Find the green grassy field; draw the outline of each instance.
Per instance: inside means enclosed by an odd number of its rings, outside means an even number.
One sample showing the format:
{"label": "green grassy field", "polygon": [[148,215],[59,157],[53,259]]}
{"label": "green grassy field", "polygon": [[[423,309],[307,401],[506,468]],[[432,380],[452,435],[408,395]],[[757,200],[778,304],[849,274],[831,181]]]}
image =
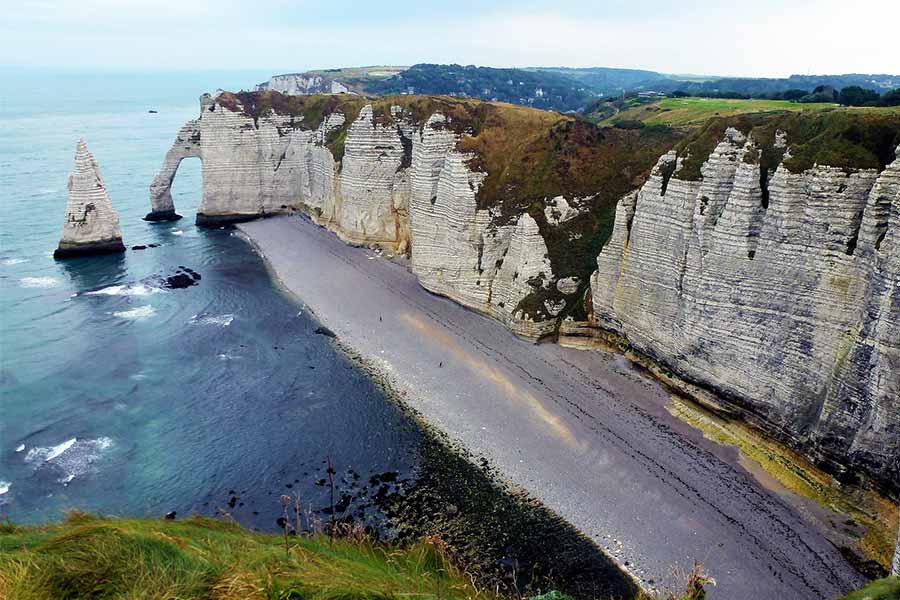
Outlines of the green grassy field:
{"label": "green grassy field", "polygon": [[611,124],[628,120],[640,121],[649,124],[662,124],[676,126],[698,125],[715,116],[731,116],[740,114],[775,111],[793,111],[798,112],[819,110],[840,107],[836,104],[824,103],[801,104],[786,101],[700,98],[691,97],[687,98],[668,98],[620,112],[607,121]]}

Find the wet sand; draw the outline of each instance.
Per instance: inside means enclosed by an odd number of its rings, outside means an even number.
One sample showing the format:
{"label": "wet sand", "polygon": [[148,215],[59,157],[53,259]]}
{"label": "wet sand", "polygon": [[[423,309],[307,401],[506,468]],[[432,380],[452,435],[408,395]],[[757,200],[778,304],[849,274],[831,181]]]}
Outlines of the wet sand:
{"label": "wet sand", "polygon": [[302,218],[280,217],[240,225],[284,285],[345,343],[378,369],[406,396],[406,402],[430,423],[475,454],[485,457],[514,485],[519,486],[578,528],[640,579],[656,588],[671,582],[673,566],[687,570],[697,559],[719,583],[709,592],[712,599],[744,600],[834,598],[864,582],[837,549],[783,499],[763,487],[740,465],[736,451],[707,440],[664,410],[670,396],[659,384],[643,376],[618,354],[572,350],[548,343],[535,345],[512,336],[501,324],[424,290],[402,262],[387,260],[366,249],[347,246],[329,232]]}

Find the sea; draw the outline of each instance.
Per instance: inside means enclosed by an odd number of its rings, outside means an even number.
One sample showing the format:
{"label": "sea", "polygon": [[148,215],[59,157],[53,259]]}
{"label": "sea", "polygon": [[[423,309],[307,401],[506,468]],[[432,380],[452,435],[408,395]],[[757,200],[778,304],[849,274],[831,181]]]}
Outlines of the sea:
{"label": "sea", "polygon": [[[72,509],[110,515],[161,516],[171,511],[233,518],[249,527],[274,530],[284,494],[298,501],[305,512],[324,517],[331,512],[331,481],[340,500],[335,511],[377,527],[383,525],[378,508],[366,501],[368,482],[409,482],[415,477],[421,431],[328,337],[315,333],[319,326],[300,301],[281,292],[252,248],[230,228],[202,229],[192,223],[202,193],[200,160],[185,159],[172,188],[177,211],[186,217],[176,222],[148,223],[141,219],[149,210],[149,186],[180,126],[199,113],[199,95],[219,89],[248,89],[271,75],[262,71],[162,72],[146,73],[41,71],[0,69],[0,498],[0,517],[20,523],[53,522]],[[52,256],[61,231],[67,198],[67,183],[78,139],[83,137],[98,163],[130,250],[121,255],[55,261]],[[164,278],[186,268],[201,275],[195,286],[167,289]]]}

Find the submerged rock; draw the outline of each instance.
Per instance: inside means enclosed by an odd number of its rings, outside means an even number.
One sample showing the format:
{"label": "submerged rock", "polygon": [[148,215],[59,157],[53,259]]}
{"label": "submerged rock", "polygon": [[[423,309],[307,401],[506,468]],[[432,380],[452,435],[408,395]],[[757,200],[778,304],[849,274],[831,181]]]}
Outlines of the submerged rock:
{"label": "submerged rock", "polygon": [[68,200],[63,228],[59,245],[54,254],[56,259],[95,254],[116,253],[125,251],[118,216],[110,201],[96,161],[82,139],[77,144],[74,168],[68,183]]}
{"label": "submerged rock", "polygon": [[195,285],[202,279],[201,275],[189,268],[181,266],[173,275],[164,277],[162,283],[164,287],[172,289],[181,289]]}

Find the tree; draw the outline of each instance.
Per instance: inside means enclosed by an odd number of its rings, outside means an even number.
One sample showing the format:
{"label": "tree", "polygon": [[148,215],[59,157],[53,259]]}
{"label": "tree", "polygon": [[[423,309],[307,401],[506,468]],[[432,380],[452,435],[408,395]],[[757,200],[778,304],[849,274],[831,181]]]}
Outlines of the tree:
{"label": "tree", "polygon": [[885,93],[881,98],[879,104],[883,106],[900,106],[900,88],[898,88]]}
{"label": "tree", "polygon": [[859,86],[848,86],[841,90],[839,96],[839,103],[845,106],[876,106],[880,98],[878,93],[873,90],[863,88]]}

